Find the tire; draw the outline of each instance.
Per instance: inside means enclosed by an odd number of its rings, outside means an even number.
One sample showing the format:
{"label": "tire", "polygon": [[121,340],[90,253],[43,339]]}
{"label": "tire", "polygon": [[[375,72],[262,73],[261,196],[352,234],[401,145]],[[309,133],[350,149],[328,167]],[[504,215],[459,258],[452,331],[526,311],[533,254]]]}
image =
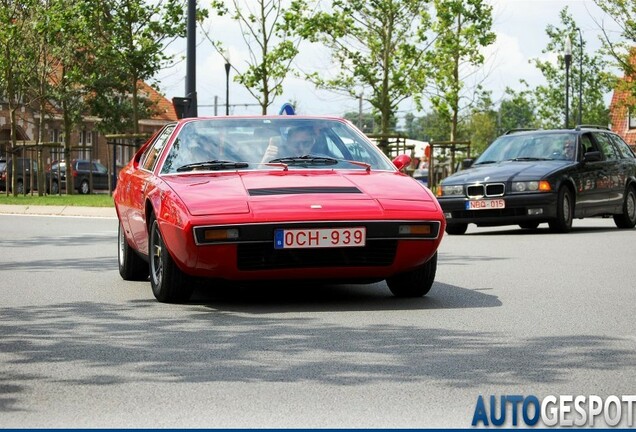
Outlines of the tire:
{"label": "tire", "polygon": [[51,194],[58,194],[59,192],[59,186],[57,181],[53,181],[51,187]]}
{"label": "tire", "polygon": [[558,193],[556,215],[557,215],[555,219],[549,222],[549,226],[552,232],[559,233],[567,233],[571,231],[574,211],[574,204],[571,191],[568,187],[561,187]]}
{"label": "tire", "polygon": [[79,189],[79,191],[80,193],[85,195],[89,193],[90,191],[90,186],[88,180],[84,179],[81,183]]}
{"label": "tire", "polygon": [[161,302],[170,303],[179,303],[187,301],[191,296],[193,289],[193,284],[189,277],[178,268],[164,244],[156,217],[152,215],[150,222],[149,245],[150,275],[150,280],[153,293],[156,299]]}
{"label": "tire", "polygon": [[532,230],[537,229],[537,228],[539,225],[539,223],[537,222],[525,222],[518,225],[522,228]]}
{"label": "tire", "polygon": [[435,278],[437,265],[437,251],[430,260],[415,270],[407,272],[391,277],[386,280],[388,286],[393,295],[397,297],[406,298],[421,297],[426,295],[430,290],[433,284]]}
{"label": "tire", "polygon": [[120,221],[118,232],[118,255],[119,273],[124,280],[137,281],[147,280],[149,273],[149,267],[147,262],[142,259],[128,243],[125,237],[121,221]]}
{"label": "tire", "polygon": [[447,234],[452,235],[464,235],[467,230],[467,228],[468,224],[459,223],[455,224],[447,223],[446,229],[445,230]]}
{"label": "tire", "polygon": [[20,178],[17,182],[16,188],[17,190],[17,194],[24,194],[25,192],[24,184],[22,180]]}
{"label": "tire", "polygon": [[613,216],[616,226],[621,229],[630,229],[636,227],[636,189],[631,186],[627,190],[624,203],[622,213]]}

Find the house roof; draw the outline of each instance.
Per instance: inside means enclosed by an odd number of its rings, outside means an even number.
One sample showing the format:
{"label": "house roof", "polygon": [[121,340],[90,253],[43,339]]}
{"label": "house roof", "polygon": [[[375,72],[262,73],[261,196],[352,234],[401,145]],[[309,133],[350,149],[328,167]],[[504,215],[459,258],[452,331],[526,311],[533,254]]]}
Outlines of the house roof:
{"label": "house roof", "polygon": [[146,94],[148,98],[153,104],[153,114],[151,118],[152,120],[175,121],[178,119],[173,105],[169,100],[152,87],[143,81],[139,81],[139,89]]}

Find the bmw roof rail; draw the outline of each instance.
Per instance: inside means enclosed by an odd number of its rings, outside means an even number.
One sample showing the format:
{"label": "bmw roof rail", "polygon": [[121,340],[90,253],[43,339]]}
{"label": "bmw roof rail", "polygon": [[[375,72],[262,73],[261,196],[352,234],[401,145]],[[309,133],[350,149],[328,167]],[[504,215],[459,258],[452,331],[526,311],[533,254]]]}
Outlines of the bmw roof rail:
{"label": "bmw roof rail", "polygon": [[506,135],[507,135],[519,132],[528,131],[538,130],[538,128],[515,128],[513,129],[508,130],[503,134]]}
{"label": "bmw roof rail", "polygon": [[590,124],[579,124],[581,125],[576,125],[575,130],[581,130],[582,128],[595,129],[610,130],[610,128],[606,126]]}

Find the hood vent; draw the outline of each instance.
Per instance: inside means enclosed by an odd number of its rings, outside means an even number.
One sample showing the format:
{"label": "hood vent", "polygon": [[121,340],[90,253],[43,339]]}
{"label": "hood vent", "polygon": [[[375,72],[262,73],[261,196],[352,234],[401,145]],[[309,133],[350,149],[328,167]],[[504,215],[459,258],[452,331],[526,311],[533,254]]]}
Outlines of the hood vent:
{"label": "hood vent", "polygon": [[285,187],[283,188],[270,188],[248,189],[250,196],[288,195],[289,194],[343,194],[362,193],[357,187]]}

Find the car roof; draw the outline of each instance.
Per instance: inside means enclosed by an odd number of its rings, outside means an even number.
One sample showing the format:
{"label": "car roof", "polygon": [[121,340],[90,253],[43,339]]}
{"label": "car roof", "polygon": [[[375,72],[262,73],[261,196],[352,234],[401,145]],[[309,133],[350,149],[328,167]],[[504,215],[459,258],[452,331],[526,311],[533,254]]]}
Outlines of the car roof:
{"label": "car roof", "polygon": [[529,135],[563,133],[580,133],[584,131],[601,131],[605,132],[614,133],[608,127],[596,125],[578,125],[574,128],[568,129],[534,129],[530,128],[512,129],[504,133],[504,135]]}

